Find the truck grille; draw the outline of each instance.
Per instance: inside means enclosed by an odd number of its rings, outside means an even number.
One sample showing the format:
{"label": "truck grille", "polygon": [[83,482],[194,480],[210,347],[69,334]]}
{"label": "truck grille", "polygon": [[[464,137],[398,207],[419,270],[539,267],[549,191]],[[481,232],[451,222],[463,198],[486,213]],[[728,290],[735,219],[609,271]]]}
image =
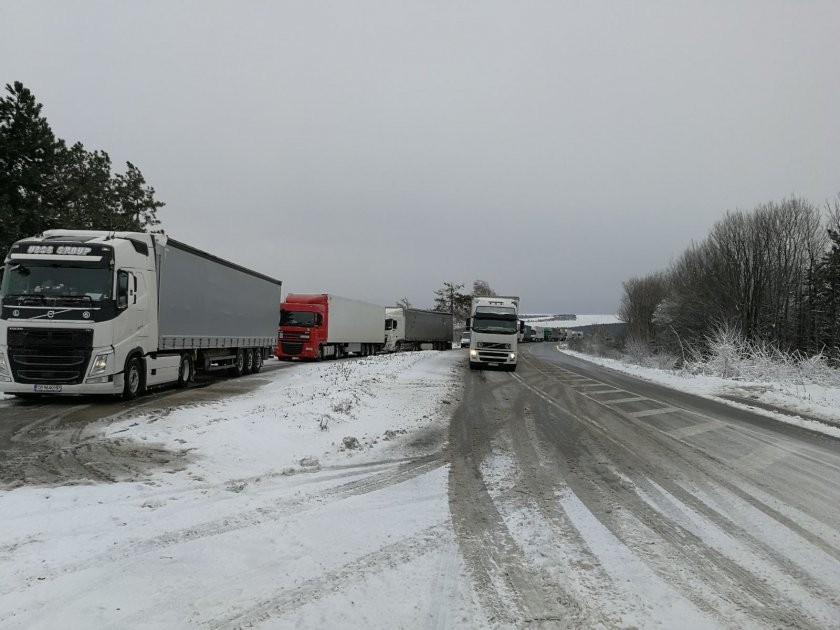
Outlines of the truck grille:
{"label": "truck grille", "polygon": [[284,354],[289,355],[296,355],[300,354],[303,348],[303,343],[299,342],[288,342],[284,340],[281,343],[281,349]]}
{"label": "truck grille", "polygon": [[83,381],[92,351],[93,331],[89,329],[65,329],[16,328],[7,330],[7,342],[11,369],[16,382],[22,383],[61,384],[78,384]]}
{"label": "truck grille", "polygon": [[488,362],[503,362],[507,361],[509,354],[508,352],[501,352],[492,350],[488,351],[481,350],[477,353],[480,360]]}

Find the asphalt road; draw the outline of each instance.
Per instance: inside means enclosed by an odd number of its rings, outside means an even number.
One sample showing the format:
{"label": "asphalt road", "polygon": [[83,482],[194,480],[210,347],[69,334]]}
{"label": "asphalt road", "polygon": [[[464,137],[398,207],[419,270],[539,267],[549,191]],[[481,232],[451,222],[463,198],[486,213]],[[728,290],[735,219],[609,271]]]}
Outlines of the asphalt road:
{"label": "asphalt road", "polygon": [[559,353],[552,343],[522,345],[522,360],[516,373],[485,371],[468,373],[463,402],[453,418],[450,434],[450,509],[459,543],[477,593],[498,624],[522,627],[746,627],[840,628],[840,441],[721,404],[652,384]]}

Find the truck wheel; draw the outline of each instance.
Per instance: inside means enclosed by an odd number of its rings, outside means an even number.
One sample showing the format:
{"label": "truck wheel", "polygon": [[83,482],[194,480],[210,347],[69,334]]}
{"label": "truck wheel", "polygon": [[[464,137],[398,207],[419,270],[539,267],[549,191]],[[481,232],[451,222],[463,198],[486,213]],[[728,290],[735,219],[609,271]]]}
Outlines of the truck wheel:
{"label": "truck wheel", "polygon": [[235,377],[239,377],[243,375],[244,371],[245,358],[243,349],[238,349],[236,355],[233,366],[228,370],[228,375]]}
{"label": "truck wheel", "polygon": [[135,357],[127,361],[124,376],[124,382],[123,399],[128,400],[133,400],[143,393],[144,389],[143,366],[139,358]]}
{"label": "truck wheel", "polygon": [[251,374],[253,370],[254,356],[254,350],[250,349],[245,350],[243,369],[243,374]]}
{"label": "truck wheel", "polygon": [[476,363],[471,361],[469,364],[470,369],[473,370],[477,370],[480,368],[480,364]]}
{"label": "truck wheel", "polygon": [[255,349],[253,356],[253,360],[252,373],[258,373],[262,370],[263,364],[262,349]]}
{"label": "truck wheel", "polygon": [[178,373],[177,387],[182,389],[188,387],[190,382],[194,379],[193,359],[189,353],[185,353],[181,356]]}
{"label": "truck wheel", "polygon": [[317,353],[315,360],[319,362],[323,360],[324,358],[324,349],[323,345],[319,345]]}

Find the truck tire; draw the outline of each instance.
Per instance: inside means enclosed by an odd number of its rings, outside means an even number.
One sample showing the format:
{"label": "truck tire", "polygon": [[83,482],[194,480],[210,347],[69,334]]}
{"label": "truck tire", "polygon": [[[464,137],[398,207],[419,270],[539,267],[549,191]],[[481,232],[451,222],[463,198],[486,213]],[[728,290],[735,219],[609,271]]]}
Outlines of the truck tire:
{"label": "truck tire", "polygon": [[233,366],[228,370],[228,375],[235,377],[239,377],[243,375],[244,371],[245,355],[243,349],[239,348],[237,351]]}
{"label": "truck tire", "polygon": [[244,355],[243,374],[247,375],[252,373],[253,369],[254,357],[254,351],[251,349],[246,349]]}
{"label": "truck tire", "polygon": [[254,349],[253,360],[252,373],[256,374],[260,372],[263,366],[263,362],[262,349]]}
{"label": "truck tire", "polygon": [[477,370],[480,368],[480,364],[475,362],[472,362],[472,360],[469,364],[470,369],[473,370]]}
{"label": "truck tire", "polygon": [[181,355],[176,386],[182,389],[188,387],[194,376],[194,366],[192,357],[188,352]]}
{"label": "truck tire", "polygon": [[127,361],[124,373],[124,388],[122,396],[124,400],[133,400],[143,393],[144,389],[144,382],[143,365],[141,361],[138,357],[133,357]]}

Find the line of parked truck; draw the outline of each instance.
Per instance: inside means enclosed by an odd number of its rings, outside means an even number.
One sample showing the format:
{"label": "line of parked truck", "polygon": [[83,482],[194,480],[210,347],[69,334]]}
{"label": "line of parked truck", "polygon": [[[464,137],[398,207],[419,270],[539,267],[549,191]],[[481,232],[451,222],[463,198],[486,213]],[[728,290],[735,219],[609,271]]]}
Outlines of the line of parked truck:
{"label": "line of parked truck", "polygon": [[385,351],[421,348],[425,343],[443,351],[452,347],[453,321],[452,314],[398,307],[387,308],[328,294],[290,294],[281,301],[282,282],[157,233],[51,230],[13,244],[4,262],[0,291],[0,391],[23,396],[43,394],[120,394],[127,399],[135,398],[148,387],[173,383],[185,388],[197,373],[223,371],[235,376],[259,372],[267,358],[316,360],[353,354],[365,356]]}

